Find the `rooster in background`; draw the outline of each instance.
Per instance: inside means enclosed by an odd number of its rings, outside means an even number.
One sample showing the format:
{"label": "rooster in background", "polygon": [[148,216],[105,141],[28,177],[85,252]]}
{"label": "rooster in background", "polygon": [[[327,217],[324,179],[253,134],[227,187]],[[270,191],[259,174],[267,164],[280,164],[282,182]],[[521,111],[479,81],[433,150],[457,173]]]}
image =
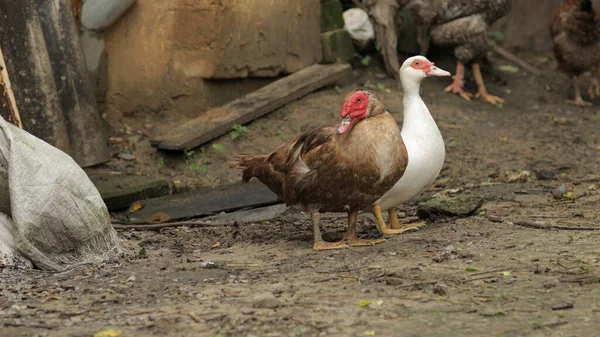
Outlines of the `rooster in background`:
{"label": "rooster in background", "polygon": [[561,5],[554,16],[550,29],[555,55],[560,69],[566,73],[572,80],[574,88],[574,99],[566,102],[580,106],[591,105],[591,103],[583,100],[576,79],[584,72],[592,70],[594,75],[588,91],[591,98],[595,96],[600,96],[600,83],[598,79],[600,62],[600,19],[593,10],[591,0],[566,0]]}
{"label": "rooster in background", "polygon": [[492,104],[504,103],[502,98],[489,94],[485,86],[478,60],[485,55],[486,47],[487,30],[490,25],[508,13],[514,0],[402,0],[403,4],[414,13],[417,25],[419,42],[422,55],[427,52],[430,43],[442,47],[454,47],[454,56],[458,59],[454,81],[445,90],[459,95],[469,102],[472,95],[463,90],[464,65],[472,62],[472,69],[478,88],[477,96]]}

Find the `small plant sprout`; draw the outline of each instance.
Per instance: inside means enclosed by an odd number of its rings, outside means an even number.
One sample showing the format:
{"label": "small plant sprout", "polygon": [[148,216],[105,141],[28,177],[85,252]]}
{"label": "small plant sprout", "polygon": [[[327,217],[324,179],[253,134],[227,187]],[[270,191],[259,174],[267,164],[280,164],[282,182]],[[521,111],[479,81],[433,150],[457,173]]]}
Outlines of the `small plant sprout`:
{"label": "small plant sprout", "polygon": [[242,125],[237,124],[232,126],[232,131],[230,132],[230,136],[232,140],[234,140],[240,137],[241,135],[249,133],[249,129],[246,127]]}
{"label": "small plant sprout", "polygon": [[224,146],[220,144],[212,144],[212,146],[211,147],[216,150],[220,152],[224,152],[223,153],[227,152],[227,148]]}

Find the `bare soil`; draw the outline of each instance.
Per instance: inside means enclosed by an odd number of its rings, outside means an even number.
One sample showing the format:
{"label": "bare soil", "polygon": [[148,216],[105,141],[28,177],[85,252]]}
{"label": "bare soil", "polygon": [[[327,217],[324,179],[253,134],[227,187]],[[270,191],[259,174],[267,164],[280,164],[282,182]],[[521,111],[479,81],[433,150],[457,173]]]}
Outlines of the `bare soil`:
{"label": "bare soil", "polygon": [[[536,78],[520,70],[514,73],[494,69],[508,63],[494,57],[485,75],[490,91],[507,99],[500,109],[476,99],[470,102],[442,92],[450,78],[425,79],[421,94],[439,125],[447,145],[446,166],[433,186],[411,204],[400,206],[401,216],[414,217],[417,201],[440,195],[480,195],[486,200],[480,212],[468,218],[439,217],[428,219],[426,227],[394,237],[373,247],[317,252],[312,250],[311,224],[306,214],[290,211],[268,222],[205,227],[184,227],[150,231],[119,230],[124,245],[137,253],[143,248],[146,255],[58,274],[4,269],[0,273],[0,336],[89,336],[108,328],[127,336],[565,336],[597,336],[600,329],[600,231],[589,230],[600,227],[600,114],[597,107],[577,108],[564,103],[571,91],[569,80],[557,71],[551,55],[523,57],[548,73],[545,79]],[[248,131],[233,141],[229,134],[187,155],[156,154],[148,145],[147,135],[182,121],[184,113],[173,111],[152,116],[133,116],[126,120],[127,127],[113,139],[114,154],[131,151],[138,161],[114,160],[111,167],[178,180],[183,185],[215,185],[239,180],[239,173],[228,170],[227,159],[237,152],[266,152],[298,132],[325,124],[336,124],[343,96],[351,87],[318,91],[248,125]],[[394,80],[380,77],[378,67],[357,71],[358,83],[384,84],[390,91],[375,89],[399,122],[402,118],[402,95]],[[341,239],[346,224],[344,218],[328,217],[322,220],[327,240]],[[359,236],[378,237],[371,215],[360,215]],[[562,199],[555,199],[551,192],[564,183],[569,189]],[[434,59],[439,66],[454,71],[452,60]]]}

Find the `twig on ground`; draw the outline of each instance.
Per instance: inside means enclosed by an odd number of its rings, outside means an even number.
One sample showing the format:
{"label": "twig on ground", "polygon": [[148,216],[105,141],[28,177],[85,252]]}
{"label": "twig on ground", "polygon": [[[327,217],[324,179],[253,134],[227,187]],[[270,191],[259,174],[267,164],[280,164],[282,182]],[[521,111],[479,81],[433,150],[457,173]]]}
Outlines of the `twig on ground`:
{"label": "twig on ground", "polygon": [[497,275],[488,275],[490,276],[485,276],[474,278],[467,280],[466,280],[462,282],[463,284],[466,283],[478,280],[482,280],[487,279],[497,278],[499,276]]}
{"label": "twig on ground", "polygon": [[530,73],[536,76],[542,76],[543,72],[540,70],[532,66],[517,56],[505,49],[490,41],[489,43],[492,47],[495,52],[506,59],[516,64]]}
{"label": "twig on ground", "polygon": [[184,221],[174,222],[156,223],[146,222],[130,223],[119,221],[113,221],[112,226],[116,229],[130,229],[149,230],[165,228],[171,227],[188,226],[192,227],[195,226],[202,226],[206,227],[215,226],[230,226],[236,224],[236,222],[198,221]]}
{"label": "twig on ground", "polygon": [[555,225],[542,223],[538,223],[530,221],[514,221],[513,224],[524,227],[539,229],[550,230],[578,230],[587,231],[600,230],[600,227],[598,226],[576,227],[572,226]]}

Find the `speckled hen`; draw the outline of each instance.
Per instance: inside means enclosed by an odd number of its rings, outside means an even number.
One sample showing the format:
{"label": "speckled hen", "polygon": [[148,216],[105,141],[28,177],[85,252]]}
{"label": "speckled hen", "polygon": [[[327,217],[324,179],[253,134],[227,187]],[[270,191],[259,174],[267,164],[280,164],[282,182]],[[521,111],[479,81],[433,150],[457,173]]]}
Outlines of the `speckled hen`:
{"label": "speckled hen", "polygon": [[[281,145],[267,155],[243,155],[237,158],[235,165],[243,171],[243,182],[256,177],[280,197],[288,205],[296,205],[311,213],[313,224],[315,250],[337,249],[347,246],[360,246],[383,242],[384,238],[373,240],[362,240],[357,238],[355,229],[358,212],[372,204],[395,184],[403,174],[407,165],[407,151],[401,137],[397,123],[373,93],[365,91],[357,91],[347,96],[341,113],[342,121],[339,127],[323,127],[302,133]],[[321,212],[348,212],[348,230],[341,242],[326,242],[322,239],[319,225]]]}
{"label": "speckled hen", "polygon": [[508,13],[514,0],[404,0],[407,7],[413,10],[418,25],[419,39],[422,54],[426,53],[430,43],[443,47],[454,48],[454,54],[458,61],[454,81],[445,90],[459,95],[469,101],[472,95],[463,90],[464,65],[471,63],[474,76],[478,86],[478,92],[476,96],[480,97],[493,104],[503,103],[503,99],[488,93],[482,77],[478,59],[485,55],[487,30],[491,24]]}
{"label": "speckled hen", "polygon": [[600,62],[600,19],[593,9],[591,0],[565,0],[555,14],[551,24],[550,31],[556,58],[560,69],[568,75],[572,80],[574,88],[574,100],[567,100],[568,103],[582,106],[592,104],[583,100],[577,82],[578,76],[587,71],[594,71],[594,76],[588,91],[591,97],[600,96],[600,82],[598,78]]}

